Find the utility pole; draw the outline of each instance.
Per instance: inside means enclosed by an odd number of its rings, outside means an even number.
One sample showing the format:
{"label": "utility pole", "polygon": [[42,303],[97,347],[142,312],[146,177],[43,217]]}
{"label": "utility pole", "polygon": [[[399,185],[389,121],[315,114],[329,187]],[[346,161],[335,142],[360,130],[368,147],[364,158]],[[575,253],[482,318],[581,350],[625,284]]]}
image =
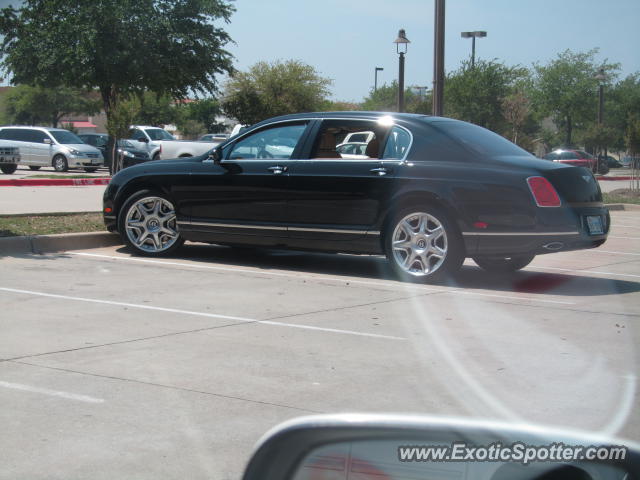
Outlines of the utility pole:
{"label": "utility pole", "polygon": [[444,72],[444,55],[445,47],[444,43],[445,29],[445,0],[435,0],[434,37],[434,66],[433,89],[433,115],[438,116],[443,116],[444,104],[444,83],[445,79]]}

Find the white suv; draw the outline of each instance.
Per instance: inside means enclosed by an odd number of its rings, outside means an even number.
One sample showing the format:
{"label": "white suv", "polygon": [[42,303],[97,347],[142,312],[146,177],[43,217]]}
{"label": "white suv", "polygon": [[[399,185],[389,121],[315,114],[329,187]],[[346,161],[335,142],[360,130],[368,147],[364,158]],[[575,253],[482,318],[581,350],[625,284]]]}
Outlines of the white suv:
{"label": "white suv", "polygon": [[7,127],[0,127],[0,139],[3,146],[17,146],[21,157],[20,164],[29,166],[33,170],[37,170],[42,167],[51,166],[57,171],[62,172],[66,171],[70,168],[82,168],[89,173],[95,171],[105,163],[102,154],[98,149],[84,143],[78,136],[68,130],[43,127],[19,126],[11,126]]}

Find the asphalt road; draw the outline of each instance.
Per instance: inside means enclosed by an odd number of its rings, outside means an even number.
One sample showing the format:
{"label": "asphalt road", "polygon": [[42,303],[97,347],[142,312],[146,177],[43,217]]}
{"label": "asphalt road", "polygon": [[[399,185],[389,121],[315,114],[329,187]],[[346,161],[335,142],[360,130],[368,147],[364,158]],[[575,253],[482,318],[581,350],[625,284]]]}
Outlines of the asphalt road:
{"label": "asphalt road", "polygon": [[391,280],[383,258],[367,256],[329,255],[279,251],[253,252],[191,243],[169,260],[134,257],[121,247],[49,255],[0,258],[0,406],[0,478],[185,479],[238,479],[256,441],[266,430],[286,419],[315,412],[405,412],[525,421],[615,434],[640,441],[639,395],[637,386],[640,300],[640,212],[613,212],[613,229],[609,241],[597,250],[539,256],[529,268],[511,277],[489,276],[468,262],[456,282],[448,285],[414,285]]}

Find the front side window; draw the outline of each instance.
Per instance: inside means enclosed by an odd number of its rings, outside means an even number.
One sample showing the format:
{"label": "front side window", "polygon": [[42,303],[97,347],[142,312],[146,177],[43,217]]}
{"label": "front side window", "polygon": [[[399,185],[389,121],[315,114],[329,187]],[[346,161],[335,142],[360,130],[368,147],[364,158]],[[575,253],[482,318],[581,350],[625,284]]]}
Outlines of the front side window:
{"label": "front side window", "polygon": [[223,158],[234,160],[249,159],[290,159],[306,128],[306,124],[291,125],[274,127],[261,130],[242,139],[235,143],[228,146],[223,154]]}
{"label": "front side window", "polygon": [[56,130],[49,132],[59,144],[80,144],[84,143],[78,136],[71,132],[64,130]]}
{"label": "front side window", "polygon": [[389,135],[387,140],[382,158],[385,159],[403,159],[407,153],[411,143],[411,138],[409,133],[400,127],[394,126]]}
{"label": "front side window", "polygon": [[574,152],[566,151],[561,153],[560,158],[563,160],[569,160],[578,159],[578,157]]}

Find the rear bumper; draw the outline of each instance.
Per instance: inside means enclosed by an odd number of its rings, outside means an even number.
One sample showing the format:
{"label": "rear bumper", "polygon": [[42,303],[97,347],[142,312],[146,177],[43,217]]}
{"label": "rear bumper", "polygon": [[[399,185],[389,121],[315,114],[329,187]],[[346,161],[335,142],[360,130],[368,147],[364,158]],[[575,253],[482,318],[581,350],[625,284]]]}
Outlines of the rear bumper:
{"label": "rear bumper", "polygon": [[[601,207],[586,207],[569,210],[561,208],[554,214],[546,210],[545,215],[546,224],[540,223],[534,230],[522,231],[483,231],[463,232],[469,255],[504,255],[533,254],[537,255],[556,252],[595,248],[601,245],[606,241],[610,225],[610,218],[608,209]],[[602,234],[590,234],[587,225],[587,216],[600,216],[604,230]],[[557,216],[564,218],[568,215],[572,217],[572,222],[565,222],[559,227],[557,222],[550,222],[550,217]],[[469,245],[475,245],[470,250]]]}

